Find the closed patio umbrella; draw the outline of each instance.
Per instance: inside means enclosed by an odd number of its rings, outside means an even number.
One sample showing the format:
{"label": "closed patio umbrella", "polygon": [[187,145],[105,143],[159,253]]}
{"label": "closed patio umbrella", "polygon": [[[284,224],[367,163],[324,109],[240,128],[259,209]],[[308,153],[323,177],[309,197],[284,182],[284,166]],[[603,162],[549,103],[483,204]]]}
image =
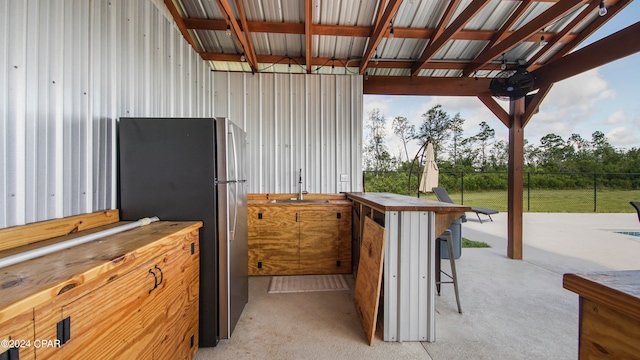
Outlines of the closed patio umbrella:
{"label": "closed patio umbrella", "polygon": [[419,188],[419,191],[426,193],[431,193],[433,187],[438,187],[438,182],[439,170],[435,160],[434,152],[432,144],[428,143],[425,156],[426,160]]}

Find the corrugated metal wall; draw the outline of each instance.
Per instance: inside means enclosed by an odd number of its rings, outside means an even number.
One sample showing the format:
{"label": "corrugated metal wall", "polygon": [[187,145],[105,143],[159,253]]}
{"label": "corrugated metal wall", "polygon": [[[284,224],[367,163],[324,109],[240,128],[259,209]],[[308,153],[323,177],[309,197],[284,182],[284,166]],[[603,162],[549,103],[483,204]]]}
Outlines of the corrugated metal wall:
{"label": "corrugated metal wall", "polygon": [[[196,117],[229,116],[249,131],[250,192],[297,192],[295,169],[303,168],[306,191],[313,192],[357,191],[361,188],[362,98],[361,76],[277,75],[271,74],[213,73],[191,48],[168,18],[162,0],[131,1],[123,0],[0,0],[0,142],[0,228],[112,208],[116,207],[115,160],[115,122],[121,116],[160,117]],[[340,173],[348,176],[348,182],[340,182]]]}

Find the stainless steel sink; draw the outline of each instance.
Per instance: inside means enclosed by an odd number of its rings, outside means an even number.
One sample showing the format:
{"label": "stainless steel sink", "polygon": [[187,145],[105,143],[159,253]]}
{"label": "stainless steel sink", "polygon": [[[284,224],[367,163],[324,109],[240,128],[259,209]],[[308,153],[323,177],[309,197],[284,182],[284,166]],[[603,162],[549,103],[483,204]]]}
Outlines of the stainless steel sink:
{"label": "stainless steel sink", "polygon": [[313,204],[325,204],[331,202],[328,200],[311,200],[305,199],[301,200],[295,199],[275,199],[277,200],[273,200],[269,201],[269,203],[282,204],[304,204],[308,203]]}

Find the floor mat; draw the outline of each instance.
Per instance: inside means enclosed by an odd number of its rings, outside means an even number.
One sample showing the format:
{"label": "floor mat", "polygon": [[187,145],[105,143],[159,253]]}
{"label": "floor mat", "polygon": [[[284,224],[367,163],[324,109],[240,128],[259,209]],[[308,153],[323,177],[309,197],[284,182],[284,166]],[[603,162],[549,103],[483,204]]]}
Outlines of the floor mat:
{"label": "floor mat", "polygon": [[343,275],[300,275],[298,276],[272,276],[268,293],[286,293],[309,292],[330,291],[349,290],[349,287]]}

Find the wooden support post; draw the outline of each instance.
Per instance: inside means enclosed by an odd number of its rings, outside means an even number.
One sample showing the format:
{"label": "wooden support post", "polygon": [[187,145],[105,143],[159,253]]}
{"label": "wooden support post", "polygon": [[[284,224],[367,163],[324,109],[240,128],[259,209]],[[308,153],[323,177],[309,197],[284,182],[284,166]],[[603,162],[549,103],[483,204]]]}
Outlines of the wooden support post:
{"label": "wooden support post", "polygon": [[508,178],[508,210],[507,255],[509,258],[522,260],[522,238],[523,234],[522,227],[523,219],[522,215],[523,211],[523,178],[524,156],[524,128],[525,98],[510,101],[509,151]]}

